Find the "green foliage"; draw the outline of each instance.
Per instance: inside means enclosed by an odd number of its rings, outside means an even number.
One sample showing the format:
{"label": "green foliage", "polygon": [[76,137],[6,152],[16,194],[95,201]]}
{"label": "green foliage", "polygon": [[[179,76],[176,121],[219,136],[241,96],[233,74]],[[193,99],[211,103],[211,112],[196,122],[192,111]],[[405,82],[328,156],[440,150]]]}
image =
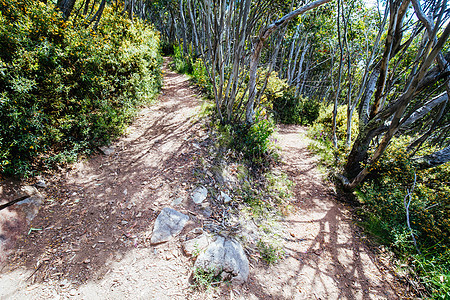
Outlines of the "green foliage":
{"label": "green foliage", "polygon": [[192,58],[189,56],[186,57],[183,53],[183,46],[184,45],[180,44],[175,46],[174,47],[173,66],[176,71],[180,73],[187,74],[192,74],[193,72],[193,65]]}
{"label": "green foliage", "polygon": [[[326,138],[331,140],[333,129],[333,105],[329,105],[328,107],[324,107],[320,109],[319,114],[317,120],[314,125],[321,127],[322,139]],[[338,107],[336,118],[336,134],[338,139],[341,143],[345,140],[347,131],[347,106],[342,105]],[[353,113],[352,119],[351,134],[352,140],[356,139],[358,132],[358,125],[359,121],[357,113]],[[319,130],[313,129],[314,134],[318,133]]]}
{"label": "green foliage", "polygon": [[275,117],[277,122],[285,124],[293,124],[310,125],[319,117],[320,104],[316,101],[305,98],[301,96],[297,97],[293,89],[289,89],[284,93],[282,97],[274,99],[273,104],[273,108],[275,112]]}
{"label": "green foliage", "polygon": [[417,254],[412,256],[412,263],[416,268],[423,282],[430,292],[430,298],[444,300],[450,299],[450,251],[448,250],[444,252],[427,251],[426,255],[419,255]]}
{"label": "green foliage", "polygon": [[160,76],[159,35],[150,27],[138,21],[133,22],[113,12],[110,6],[106,8],[97,31],[86,28],[84,21],[75,24],[70,21],[64,21],[52,5],[39,1],[33,2],[21,0],[1,0],[0,6],[0,84],[3,88],[0,97],[0,173],[16,175],[29,175],[35,170],[58,162],[71,161],[80,153],[106,143],[123,132],[126,125],[132,118],[137,106],[152,101],[160,87]]}
{"label": "green foliage", "polygon": [[213,86],[211,82],[208,74],[206,68],[202,59],[197,59],[193,65],[193,73],[192,71],[193,80],[198,86],[202,88],[203,92],[209,97],[214,97]]}
{"label": "green foliage", "polygon": [[233,148],[244,155],[244,157],[256,165],[263,166],[270,163],[270,157],[275,155],[270,137],[274,131],[275,125],[271,120],[264,118],[257,117],[252,125],[240,124],[234,126],[232,134],[232,142],[231,144]]}
{"label": "green foliage", "polygon": [[[450,284],[448,279],[450,275],[450,267],[448,263],[450,256],[450,189],[448,185],[441,183],[450,181],[450,168],[448,164],[427,170],[415,170],[414,165],[408,157],[405,148],[411,142],[409,138],[395,139],[385,153],[382,159],[371,168],[372,175],[357,191],[359,197],[364,203],[360,212],[363,217],[363,225],[383,243],[390,246],[401,257],[406,259],[413,254],[415,270],[434,297],[438,299],[448,299],[435,296],[444,295],[449,296]],[[407,191],[412,188],[415,172],[417,177],[414,190],[411,196],[411,203],[409,209],[412,230],[417,240],[422,255],[417,254],[412,240],[410,231],[406,223],[406,213],[404,202]],[[432,151],[431,146],[427,151]]]}
{"label": "green foliage", "polygon": [[198,289],[205,290],[209,290],[212,286],[214,283],[221,282],[220,272],[215,272],[217,271],[213,268],[205,269],[200,267],[196,267],[194,270],[193,275],[193,279],[194,283],[193,287]]}
{"label": "green foliage", "polygon": [[406,138],[394,140],[382,159],[371,168],[372,175],[361,187],[359,191],[368,211],[384,220],[390,229],[399,228],[388,232],[390,241],[395,242],[397,232],[402,232],[401,228],[407,231],[404,199],[408,189],[413,185],[414,173],[418,174],[411,202],[410,211],[411,225],[421,246],[426,248],[431,247],[445,250],[450,249],[450,188],[441,182],[450,182],[450,166],[446,164],[427,170],[415,170],[414,166],[406,153],[405,147],[410,140]]}
{"label": "green foliage", "polygon": [[257,246],[259,253],[261,257],[265,262],[269,264],[273,264],[277,262],[279,259],[283,258],[284,252],[281,247],[275,245],[270,243],[259,240],[257,244]]}

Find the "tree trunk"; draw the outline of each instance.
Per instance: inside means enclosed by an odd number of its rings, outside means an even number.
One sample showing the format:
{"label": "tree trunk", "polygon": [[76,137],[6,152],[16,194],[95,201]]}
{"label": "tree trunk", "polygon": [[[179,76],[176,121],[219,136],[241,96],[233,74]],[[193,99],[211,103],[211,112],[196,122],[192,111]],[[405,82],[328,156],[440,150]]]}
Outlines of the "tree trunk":
{"label": "tree trunk", "polygon": [[253,123],[254,111],[254,105],[256,90],[256,75],[262,50],[264,46],[265,41],[269,38],[272,33],[280,28],[286,24],[294,18],[308,11],[326,3],[330,2],[332,0],[319,0],[306,5],[305,5],[300,8],[295,10],[279,19],[262,30],[254,46],[253,51],[251,58],[249,72],[249,97],[246,108],[246,121],[249,125]]}
{"label": "tree trunk", "polygon": [[450,161],[450,146],[447,147],[434,153],[417,158],[413,159],[413,163],[417,164],[418,169],[427,169],[435,167],[448,162]]}
{"label": "tree trunk", "polygon": [[76,0],[58,0],[57,5],[57,6],[63,13],[64,18],[67,19],[68,19],[74,7],[75,3]]}

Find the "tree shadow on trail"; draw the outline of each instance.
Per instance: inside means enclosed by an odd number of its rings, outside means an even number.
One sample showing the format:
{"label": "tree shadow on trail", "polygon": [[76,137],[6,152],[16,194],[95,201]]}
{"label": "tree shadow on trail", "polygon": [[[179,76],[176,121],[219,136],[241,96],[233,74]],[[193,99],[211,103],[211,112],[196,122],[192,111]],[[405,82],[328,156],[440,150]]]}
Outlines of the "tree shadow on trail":
{"label": "tree shadow on trail", "polygon": [[[181,75],[170,73],[165,75],[169,80],[165,87],[159,104],[144,109],[145,114],[141,115],[131,127],[130,134],[113,143],[114,155],[98,155],[75,165],[73,169],[50,181],[45,202],[30,226],[41,229],[28,234],[23,233],[15,245],[8,245],[15,248],[8,262],[14,267],[23,266],[34,272],[33,280],[39,281],[49,279],[68,279],[74,282],[81,283],[102,278],[110,269],[110,261],[119,260],[127,253],[136,248],[149,246],[148,242],[154,222],[161,208],[169,205],[174,198],[182,197],[185,203],[190,191],[195,182],[194,172],[198,158],[204,155],[203,150],[194,146],[202,142],[197,138],[202,125],[194,120],[198,114],[199,100],[191,93],[188,80]],[[179,209],[185,212],[191,208],[187,206]]]}
{"label": "tree shadow on trail", "polygon": [[295,208],[295,212],[284,220],[287,232],[283,237],[287,257],[269,268],[257,262],[248,285],[248,297],[255,296],[259,299],[397,299],[394,276],[387,271],[389,268],[380,262],[363,241],[356,226],[352,222],[352,217],[348,208],[336,201],[331,183],[326,182],[317,170],[315,157],[309,153],[305,142],[300,138],[300,134],[304,135],[305,130],[298,126],[290,126],[282,125],[279,129],[284,164],[282,168],[294,183],[292,204]]}

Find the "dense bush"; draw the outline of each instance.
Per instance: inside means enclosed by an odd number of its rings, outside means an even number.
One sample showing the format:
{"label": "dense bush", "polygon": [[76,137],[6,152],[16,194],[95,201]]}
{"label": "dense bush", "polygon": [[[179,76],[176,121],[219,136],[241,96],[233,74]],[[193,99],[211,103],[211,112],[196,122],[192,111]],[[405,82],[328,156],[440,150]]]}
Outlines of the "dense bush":
{"label": "dense bush", "polygon": [[231,145],[234,149],[243,154],[246,159],[256,166],[261,167],[270,165],[271,161],[277,155],[274,151],[274,146],[270,138],[275,128],[274,123],[269,119],[261,117],[257,117],[255,121],[252,125],[242,124],[236,124],[232,127],[228,127],[231,131]]}
{"label": "dense bush", "polygon": [[[332,124],[333,114],[333,105],[326,107],[322,106],[319,111],[319,116],[308,131],[308,136],[313,140],[309,147],[313,151],[320,155],[322,163],[331,169],[337,169],[341,168],[350,149],[345,144],[347,128],[347,111],[346,106],[339,106],[337,111],[336,124],[336,134],[338,141],[338,148],[333,147],[332,138],[333,128]],[[357,136],[358,130],[358,115],[355,113],[352,118],[351,135],[353,142]]]}
{"label": "dense bush", "polygon": [[[413,185],[415,174],[416,181],[409,208],[412,227],[421,247],[435,249],[442,247],[450,250],[450,187],[442,182],[450,182],[450,165],[443,165],[427,170],[415,170],[414,165],[409,158],[405,150],[408,138],[394,141],[385,153],[384,158],[374,165],[371,170],[372,176],[361,187],[359,191],[368,211],[382,219],[386,225],[389,241],[393,242],[399,239],[395,236],[398,232],[409,231],[406,226],[406,213],[404,205],[404,198]],[[407,242],[411,243],[409,238]]]}
{"label": "dense bush", "polygon": [[202,59],[197,59],[193,65],[192,68],[193,68],[192,73],[193,80],[203,91],[207,96],[212,98],[214,97],[213,86],[209,78],[206,68]]}
{"label": "dense bush", "polygon": [[173,60],[173,66],[176,71],[180,73],[188,74],[192,74],[193,70],[193,64],[192,59],[190,55],[186,56],[184,55],[183,50],[183,45],[181,44],[179,45],[175,45],[173,49],[174,49]]}
{"label": "dense bush", "polygon": [[22,175],[29,175],[35,169],[58,161],[74,158],[78,153],[106,143],[121,133],[133,115],[137,106],[153,100],[160,86],[160,76],[159,35],[150,27],[138,21],[133,22],[113,12],[110,6],[106,8],[97,31],[93,31],[82,22],[64,21],[52,5],[38,1],[14,0],[0,0],[0,87],[0,173]]}
{"label": "dense bush", "polygon": [[[319,111],[317,119],[313,126],[312,132],[316,135],[322,133],[323,138],[331,139],[333,129],[333,125],[332,121],[333,117],[333,105],[329,105],[328,107],[322,107]],[[343,105],[338,107],[336,118],[336,135],[338,139],[341,143],[345,140],[347,131],[347,107]],[[358,131],[358,114],[354,113],[352,117],[351,135],[353,140],[357,137]]]}
{"label": "dense bush", "polygon": [[273,104],[273,108],[275,113],[275,117],[277,122],[287,124],[293,124],[310,125],[319,117],[320,104],[316,101],[305,98],[301,96],[296,96],[294,89],[289,89],[283,93],[283,96],[278,98],[274,99]]}

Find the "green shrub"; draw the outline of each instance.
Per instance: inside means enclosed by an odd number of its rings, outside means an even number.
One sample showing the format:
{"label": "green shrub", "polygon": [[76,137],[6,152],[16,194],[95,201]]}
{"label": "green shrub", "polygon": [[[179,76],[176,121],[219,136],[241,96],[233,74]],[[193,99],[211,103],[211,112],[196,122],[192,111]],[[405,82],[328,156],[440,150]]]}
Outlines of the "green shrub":
{"label": "green shrub", "polygon": [[34,170],[60,162],[69,161],[80,152],[84,152],[106,143],[123,132],[126,125],[131,119],[139,105],[153,100],[160,87],[161,81],[159,46],[159,34],[138,20],[134,23],[114,12],[110,6],[106,8],[97,31],[86,28],[85,21],[64,21],[51,4],[21,0],[0,0],[0,84],[3,88],[0,97],[0,173],[15,175],[30,175]]}
{"label": "green shrub", "polygon": [[273,108],[275,113],[275,117],[277,122],[285,124],[292,124],[311,125],[317,119],[319,115],[320,105],[318,102],[305,98],[301,96],[295,96],[295,92],[292,88],[283,93],[285,94],[281,97],[273,99]]}
{"label": "green shrub", "polygon": [[243,153],[244,157],[256,165],[264,165],[270,163],[270,157],[275,154],[270,137],[274,131],[275,125],[271,120],[264,118],[257,117],[252,125],[242,124],[234,125],[232,136],[232,147],[238,151]]}
{"label": "green shrub", "polygon": [[277,262],[279,260],[283,258],[284,252],[282,248],[280,246],[272,244],[273,243],[264,242],[260,239],[257,243],[257,247],[260,255],[263,260],[268,264],[273,264]]}
{"label": "green shrub", "polygon": [[[316,134],[322,133],[322,136],[320,138],[324,139],[326,138],[331,140],[333,128],[333,105],[329,105],[328,107],[323,107],[319,110],[319,114],[317,119],[314,125],[320,127],[320,131],[313,129],[313,137],[319,138]],[[342,144],[345,139],[347,131],[347,106],[342,105],[338,107],[336,119],[336,135],[338,139]],[[356,138],[358,133],[358,125],[359,123],[358,114],[355,112],[352,117],[351,136],[353,141]]]}
{"label": "green shrub", "polygon": [[189,56],[186,57],[183,53],[183,46],[184,45],[180,44],[174,46],[173,66],[176,71],[180,73],[187,74],[192,74],[193,72],[193,65],[192,58]]}
{"label": "green shrub", "polygon": [[193,287],[200,290],[206,290],[208,291],[214,285],[212,284],[218,283],[222,281],[221,276],[221,272],[217,272],[215,268],[212,267],[208,269],[205,269],[200,267],[196,267],[194,270],[193,275],[193,279],[194,283]]}
{"label": "green shrub", "polygon": [[192,74],[194,82],[200,87],[202,88],[203,92],[205,92],[208,97],[214,97],[213,87],[208,74],[206,68],[202,59],[197,59],[193,65],[193,70]]}
{"label": "green shrub", "polygon": [[[366,210],[384,220],[390,228],[401,228],[409,232],[406,226],[406,214],[404,204],[404,199],[408,189],[412,188],[415,172],[417,177],[411,201],[410,212],[411,226],[416,234],[420,246],[425,248],[434,247],[434,249],[441,248],[445,251],[450,248],[450,187],[442,182],[450,182],[450,168],[449,164],[426,170],[415,170],[414,165],[408,157],[405,149],[410,138],[395,139],[386,151],[382,159],[371,168],[372,176],[360,187],[359,192],[365,204]],[[389,230],[389,240],[393,243],[402,230]]]}

